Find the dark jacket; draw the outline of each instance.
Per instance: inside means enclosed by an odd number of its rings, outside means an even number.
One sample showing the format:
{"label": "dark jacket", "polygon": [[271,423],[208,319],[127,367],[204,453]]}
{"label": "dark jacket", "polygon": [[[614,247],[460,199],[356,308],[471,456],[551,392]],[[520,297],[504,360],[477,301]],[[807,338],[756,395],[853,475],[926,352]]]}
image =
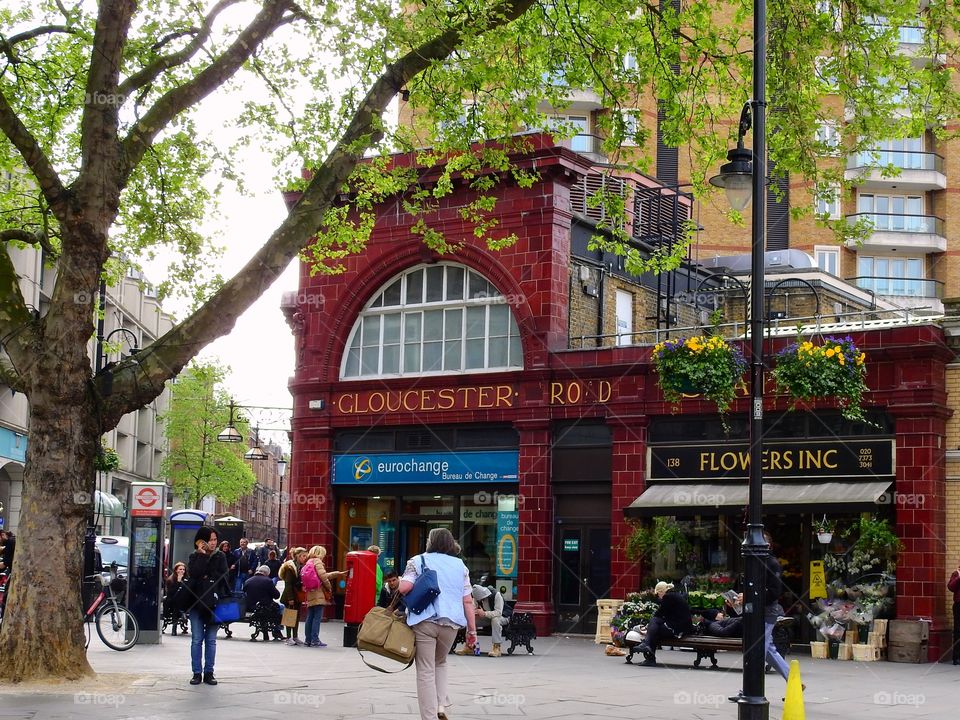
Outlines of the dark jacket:
{"label": "dark jacket", "polygon": [[218,599],[228,596],[230,589],[228,578],[228,566],[227,559],[223,552],[218,550],[209,555],[195,551],[188,557],[187,568],[188,586],[193,596],[193,602],[187,604],[187,610],[197,607],[207,610],[212,610],[216,605]]}
{"label": "dark jacket", "polygon": [[269,577],[272,579],[277,579],[279,576],[279,570],[282,565],[281,561],[275,558],[276,559],[269,559],[264,562],[259,563],[264,564],[270,568],[270,572]]}
{"label": "dark jacket", "polygon": [[960,570],[955,570],[952,574],[947,584],[948,589],[953,592],[953,599],[955,603],[960,603]]}
{"label": "dark jacket", "polygon": [[279,598],[280,594],[271,579],[265,575],[255,574],[246,581],[243,588],[246,595],[246,606],[249,611],[253,611],[260,602],[270,602]]}
{"label": "dark jacket", "polygon": [[231,553],[233,557],[232,562],[235,568],[234,574],[239,576],[245,580],[255,572],[258,565],[255,551],[249,549],[245,551],[238,548]]}
{"label": "dark jacket", "polygon": [[281,602],[288,607],[299,609],[300,605],[296,598],[296,591],[300,589],[299,567],[294,560],[289,560],[283,563],[279,571],[279,576],[280,580],[284,581],[284,588],[280,598]]}
{"label": "dark jacket", "polygon": [[396,594],[397,598],[396,610],[405,612],[406,608],[404,597],[399,591],[392,593],[385,584],[381,589],[378,601],[378,606],[385,608],[389,607]]}
{"label": "dark jacket", "polygon": [[693,632],[693,627],[690,608],[686,600],[680,593],[669,591],[664,594],[654,616],[661,618],[672,632],[676,635],[681,635]]}
{"label": "dark jacket", "polygon": [[767,608],[779,603],[779,601],[784,592],[784,588],[782,578],[782,567],[778,559],[772,553],[765,558],[765,588],[764,603]]}

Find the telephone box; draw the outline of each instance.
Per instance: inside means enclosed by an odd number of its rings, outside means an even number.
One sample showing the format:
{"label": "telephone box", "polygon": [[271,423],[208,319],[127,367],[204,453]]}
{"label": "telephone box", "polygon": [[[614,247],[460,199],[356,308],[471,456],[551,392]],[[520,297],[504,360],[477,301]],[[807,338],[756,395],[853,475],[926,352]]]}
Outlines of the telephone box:
{"label": "telephone box", "polygon": [[354,647],[359,626],[370,609],[376,605],[379,590],[376,586],[377,554],[367,551],[351,551],[345,555],[345,569],[347,573],[344,606],[344,647]]}
{"label": "telephone box", "polygon": [[140,631],[139,643],[150,644],[160,644],[161,632],[162,562],[165,543],[165,532],[166,484],[133,482],[129,489],[128,503],[131,525],[127,582],[127,606],[138,622]]}

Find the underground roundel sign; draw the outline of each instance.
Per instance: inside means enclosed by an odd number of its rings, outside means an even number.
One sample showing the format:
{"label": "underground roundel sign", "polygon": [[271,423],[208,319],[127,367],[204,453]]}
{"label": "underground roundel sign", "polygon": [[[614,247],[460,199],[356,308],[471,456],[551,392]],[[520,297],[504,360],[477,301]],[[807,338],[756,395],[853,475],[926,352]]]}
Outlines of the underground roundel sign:
{"label": "underground roundel sign", "polygon": [[130,510],[130,516],[162,516],[164,510],[163,487],[159,486],[148,485],[134,487],[132,494],[132,500]]}

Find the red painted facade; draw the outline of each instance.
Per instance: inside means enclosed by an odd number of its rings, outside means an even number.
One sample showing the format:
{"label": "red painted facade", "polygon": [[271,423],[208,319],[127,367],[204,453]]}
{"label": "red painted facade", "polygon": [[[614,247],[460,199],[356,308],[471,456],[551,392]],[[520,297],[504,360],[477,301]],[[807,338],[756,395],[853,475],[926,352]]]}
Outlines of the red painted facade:
{"label": "red painted facade", "polygon": [[[650,348],[640,346],[568,351],[568,301],[571,215],[568,202],[570,181],[588,168],[583,159],[564,149],[543,146],[523,161],[541,172],[541,180],[528,190],[507,184],[498,191],[502,232],[518,234],[516,245],[496,253],[480,246],[457,212],[464,190],[444,199],[430,223],[465,246],[452,257],[440,258],[425,249],[410,229],[413,220],[393,205],[385,207],[364,255],[345,260],[345,272],[335,276],[313,275],[303,266],[294,321],[299,363],[290,387],[294,400],[290,538],[296,545],[333,544],[336,518],[330,475],[334,435],[344,428],[470,423],[510,423],[519,433],[519,492],[526,498],[520,510],[518,582],[520,608],[534,613],[542,633],[549,632],[554,618],[554,497],[551,476],[551,427],[559,420],[602,418],[611,430],[611,598],[638,588],[641,569],[626,558],[621,544],[630,531],[622,511],[644,491],[648,423],[675,410],[661,399],[649,364]],[[351,329],[364,304],[389,280],[406,268],[442,258],[461,263],[482,273],[501,293],[519,300],[512,305],[523,344],[524,370],[512,372],[434,376],[414,378],[340,381],[340,366]],[[938,538],[945,536],[945,422],[947,418],[944,365],[952,358],[938,326],[903,326],[854,335],[868,357],[869,405],[885,408],[895,418],[897,498],[923,495],[923,505],[897,508],[897,529],[904,543],[897,579],[897,610],[899,616],[932,618],[930,657],[935,660],[948,646],[943,582],[946,576],[944,550]],[[331,404],[339,393],[486,385],[511,384],[518,394],[510,407],[466,410],[345,414],[334,412]],[[556,396],[550,383],[580,381],[583,386],[608,380],[611,394],[605,403],[586,393]],[[684,402],[680,412],[694,421],[712,408],[696,400]],[[785,407],[774,398],[767,403],[771,409]],[[746,400],[736,409],[746,413]]]}

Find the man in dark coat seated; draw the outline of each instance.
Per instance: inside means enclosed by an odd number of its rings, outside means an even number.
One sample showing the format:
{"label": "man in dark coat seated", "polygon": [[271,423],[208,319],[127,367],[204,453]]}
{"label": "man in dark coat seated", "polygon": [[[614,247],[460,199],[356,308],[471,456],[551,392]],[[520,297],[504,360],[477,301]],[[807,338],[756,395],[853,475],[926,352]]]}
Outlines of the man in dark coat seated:
{"label": "man in dark coat seated", "polygon": [[661,581],[657,583],[654,591],[659,600],[659,607],[648,624],[644,641],[636,648],[644,654],[645,660],[641,665],[648,666],[656,666],[656,661],[655,653],[658,646],[662,643],[669,644],[670,640],[694,632],[690,608],[686,600],[681,594],[669,591],[673,589],[673,584]]}
{"label": "man in dark coat seated", "polygon": [[[243,587],[246,598],[247,607],[253,614],[264,613],[271,623],[270,629],[276,640],[281,639],[279,623],[281,610],[276,601],[280,596],[280,592],[269,577],[270,569],[268,565],[261,565],[256,569],[256,573],[245,582]],[[264,628],[264,640],[267,640],[267,629]]]}

